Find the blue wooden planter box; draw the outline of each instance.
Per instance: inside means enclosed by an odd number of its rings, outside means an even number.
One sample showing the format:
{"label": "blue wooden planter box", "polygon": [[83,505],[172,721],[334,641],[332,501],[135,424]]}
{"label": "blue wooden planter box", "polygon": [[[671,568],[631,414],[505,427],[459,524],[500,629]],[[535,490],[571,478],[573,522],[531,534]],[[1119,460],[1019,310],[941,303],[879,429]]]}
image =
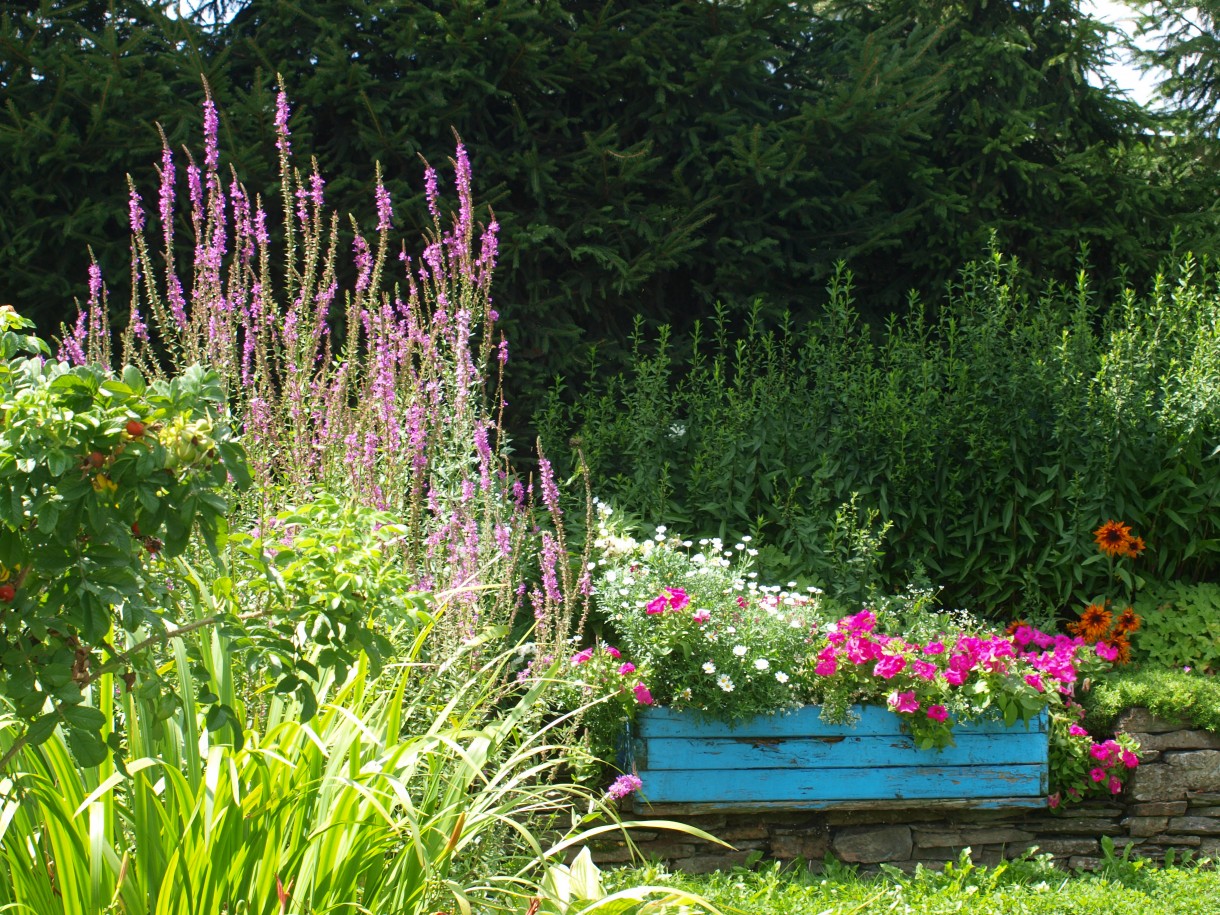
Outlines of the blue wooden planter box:
{"label": "blue wooden planter box", "polygon": [[771,809],[882,808],[929,806],[972,807],[1045,807],[1048,788],[1048,726],[1045,712],[1031,722],[1007,727],[997,720],[955,726],[956,746],[940,750],[919,750],[901,729],[899,716],[883,707],[867,706],[854,709],[860,720],[853,724],[835,725],[822,722],[817,706],[756,718],[731,726],[691,713],[658,708],[641,710],[628,746],[629,763],[642,782],[640,802],[658,812],[673,805],[685,812]]}

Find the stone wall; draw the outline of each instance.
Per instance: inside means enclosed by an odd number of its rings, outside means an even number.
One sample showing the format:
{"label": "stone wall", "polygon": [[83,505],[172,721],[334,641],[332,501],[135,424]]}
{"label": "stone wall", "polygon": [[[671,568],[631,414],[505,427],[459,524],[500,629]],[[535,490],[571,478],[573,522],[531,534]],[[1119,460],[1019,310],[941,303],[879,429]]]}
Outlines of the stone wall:
{"label": "stone wall", "polygon": [[[829,851],[838,859],[870,870],[883,861],[910,870],[917,862],[934,866],[955,858],[969,846],[974,862],[992,864],[1035,847],[1067,867],[1092,867],[1100,860],[1102,836],[1111,837],[1118,851],[1134,845],[1133,854],[1161,860],[1170,849],[1179,861],[1187,851],[1197,857],[1220,857],[1220,735],[1189,728],[1187,723],[1156,718],[1143,709],[1132,709],[1121,718],[1118,729],[1133,734],[1141,744],[1141,763],[1119,797],[1090,801],[1053,812],[1048,810],[896,809],[743,812],[683,815],[680,808],[625,809],[624,819],[670,819],[692,824],[734,846],[731,850],[672,831],[633,830],[634,841],[642,854],[696,874],[743,864],[752,854],[785,861],[801,858],[817,866]],[[595,860],[605,864],[630,861],[630,852],[622,843],[606,842],[595,849]]]}

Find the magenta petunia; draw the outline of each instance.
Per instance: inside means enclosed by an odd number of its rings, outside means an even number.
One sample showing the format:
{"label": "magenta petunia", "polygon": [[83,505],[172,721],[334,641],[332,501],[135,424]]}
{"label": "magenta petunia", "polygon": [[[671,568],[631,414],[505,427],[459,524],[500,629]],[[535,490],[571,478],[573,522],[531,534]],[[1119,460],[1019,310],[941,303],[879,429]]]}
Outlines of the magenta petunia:
{"label": "magenta petunia", "polygon": [[948,714],[946,706],[937,704],[930,706],[927,710],[927,717],[938,722],[943,722],[947,720]]}
{"label": "magenta petunia", "polygon": [[633,690],[637,703],[644,705],[652,705],[654,700],[652,695],[646,686],[642,682],[638,682],[635,686]]}
{"label": "magenta petunia", "polygon": [[636,671],[636,666],[630,662],[624,662],[618,669],[618,675],[625,676]]}
{"label": "magenta petunia", "polygon": [[654,615],[662,614],[668,609],[669,605],[666,596],[658,596],[648,603],[645,608],[647,614]]}
{"label": "magenta petunia", "polygon": [[888,698],[887,702],[894,711],[901,713],[912,713],[918,710],[919,704],[916,698],[914,691],[894,692]]}
{"label": "magenta petunia", "polygon": [[571,665],[580,665],[586,663],[591,660],[594,654],[594,650],[591,648],[587,648],[574,655],[571,659]]}
{"label": "magenta petunia", "polygon": [[675,611],[680,610],[687,606],[690,602],[688,596],[684,590],[680,588],[667,588],[665,590],[668,595],[668,599],[669,607]]}

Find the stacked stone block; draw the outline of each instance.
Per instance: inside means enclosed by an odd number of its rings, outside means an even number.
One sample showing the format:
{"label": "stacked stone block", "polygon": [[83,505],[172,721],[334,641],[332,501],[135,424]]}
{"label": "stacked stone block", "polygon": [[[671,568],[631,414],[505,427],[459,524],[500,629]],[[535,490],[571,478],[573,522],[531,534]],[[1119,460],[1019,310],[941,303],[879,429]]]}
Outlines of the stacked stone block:
{"label": "stacked stone block", "polygon": [[[644,857],[662,860],[677,869],[697,874],[730,868],[758,857],[787,861],[803,860],[816,868],[827,854],[870,871],[883,862],[909,870],[921,863],[933,867],[958,858],[963,848],[970,848],[973,861],[990,865],[1035,848],[1065,867],[1097,867],[1102,855],[1101,837],[1110,836],[1118,853],[1132,845],[1131,855],[1162,860],[1170,853],[1179,862],[1186,856],[1220,858],[1220,735],[1192,728],[1186,722],[1160,719],[1141,708],[1123,714],[1118,729],[1134,735],[1141,745],[1141,764],[1120,795],[1051,811],[908,808],[854,810],[733,812],[687,815],[678,807],[624,811],[624,818],[679,820],[728,842],[731,849],[675,832],[652,829],[634,832],[634,841]],[[595,859],[607,865],[631,860],[625,843],[609,840],[595,848]]]}

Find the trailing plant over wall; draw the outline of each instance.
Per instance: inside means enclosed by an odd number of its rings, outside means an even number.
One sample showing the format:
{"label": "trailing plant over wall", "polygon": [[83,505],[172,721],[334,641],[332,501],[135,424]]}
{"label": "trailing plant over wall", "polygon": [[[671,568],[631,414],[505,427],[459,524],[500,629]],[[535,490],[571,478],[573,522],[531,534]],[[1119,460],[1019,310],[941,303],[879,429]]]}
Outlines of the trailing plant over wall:
{"label": "trailing plant over wall", "polygon": [[[701,536],[755,535],[762,574],[826,586],[854,567],[862,588],[901,588],[910,579],[941,587],[943,603],[989,613],[1043,614],[1077,610],[1111,588],[1107,557],[1098,551],[1092,534],[1106,518],[1122,517],[1153,546],[1122,572],[1131,579],[1212,578],[1220,564],[1220,420],[1220,294],[1210,268],[1187,259],[1143,294],[1129,289],[1105,318],[1083,272],[1075,288],[1052,287],[1029,296],[1023,271],[997,254],[965,270],[930,317],[917,300],[908,319],[891,321],[877,340],[860,324],[847,271],[830,285],[831,300],[820,320],[770,329],[758,318],[736,337],[723,311],[679,348],[663,328],[653,341],[637,326],[631,371],[611,376],[596,366],[554,393],[539,422],[550,452],[575,436],[604,499]],[[881,534],[884,556],[878,564],[868,558]]]}

